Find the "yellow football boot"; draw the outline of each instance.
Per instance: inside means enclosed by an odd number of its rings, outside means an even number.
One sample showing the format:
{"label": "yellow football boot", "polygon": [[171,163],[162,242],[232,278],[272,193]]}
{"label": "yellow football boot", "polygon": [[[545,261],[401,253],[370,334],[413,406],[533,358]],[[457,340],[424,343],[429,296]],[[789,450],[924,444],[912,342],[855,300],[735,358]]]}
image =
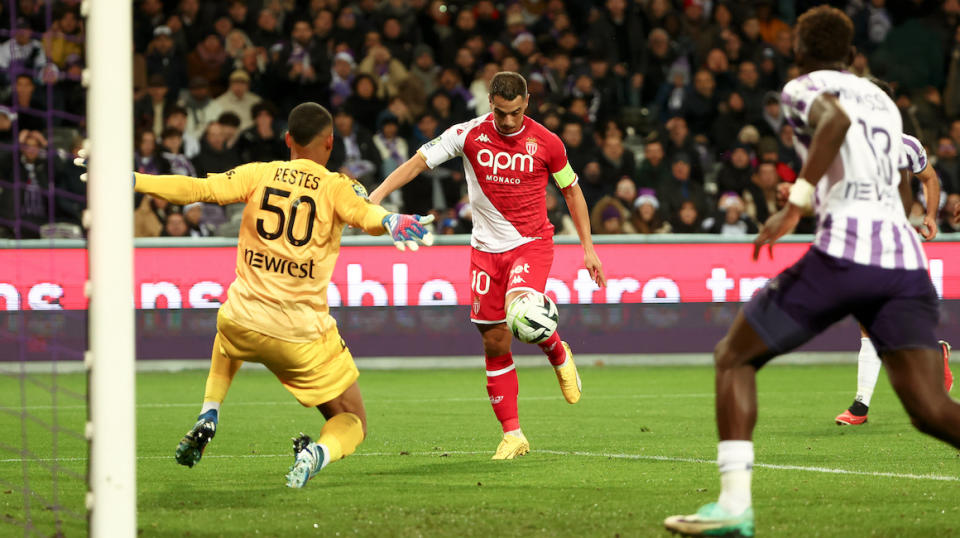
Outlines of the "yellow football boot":
{"label": "yellow football boot", "polygon": [[522,433],[519,434],[505,433],[501,442],[492,458],[494,460],[507,460],[522,456],[528,453],[530,449],[529,443]]}
{"label": "yellow football boot", "polygon": [[555,370],[561,390],[567,402],[571,404],[577,403],[581,396],[581,380],[577,370],[572,352],[569,346],[566,342],[561,342],[566,354],[567,358],[563,365]]}

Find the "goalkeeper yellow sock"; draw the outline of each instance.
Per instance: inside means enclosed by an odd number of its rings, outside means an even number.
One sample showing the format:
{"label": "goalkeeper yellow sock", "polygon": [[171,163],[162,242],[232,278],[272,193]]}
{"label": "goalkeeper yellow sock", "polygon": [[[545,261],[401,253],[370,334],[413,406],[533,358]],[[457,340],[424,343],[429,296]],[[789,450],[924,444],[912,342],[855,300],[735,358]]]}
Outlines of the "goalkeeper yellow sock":
{"label": "goalkeeper yellow sock", "polygon": [[330,462],[336,461],[353,453],[358,445],[362,442],[364,437],[362,421],[356,414],[345,412],[333,416],[326,422],[321,431],[317,444],[322,445],[326,448],[328,459],[321,465],[324,466]]}
{"label": "goalkeeper yellow sock", "polygon": [[229,359],[222,353],[219,334],[215,340],[211,359],[211,363],[205,387],[204,400],[204,411],[208,408],[215,408],[208,403],[214,403],[218,405],[214,406],[219,409],[219,403],[223,402],[235,375],[244,362],[242,361]]}

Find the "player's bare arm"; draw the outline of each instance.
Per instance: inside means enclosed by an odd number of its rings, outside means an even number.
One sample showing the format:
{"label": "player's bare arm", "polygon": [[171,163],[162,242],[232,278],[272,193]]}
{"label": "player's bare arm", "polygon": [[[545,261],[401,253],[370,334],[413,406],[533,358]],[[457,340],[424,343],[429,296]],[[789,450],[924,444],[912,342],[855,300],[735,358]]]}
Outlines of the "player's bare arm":
{"label": "player's bare arm", "polygon": [[940,195],[940,184],[935,170],[928,164],[916,177],[920,180],[924,195],[927,204],[926,213],[923,220],[923,224],[920,228],[920,232],[925,240],[931,240],[935,238],[938,232],[936,220],[939,205]]}
{"label": "player's bare arm", "polygon": [[575,183],[561,190],[573,221],[584,250],[584,263],[592,278],[599,287],[606,287],[606,280],[600,260],[595,251],[590,231],[589,212],[581,188]]}
{"label": "player's bare arm", "polygon": [[429,168],[422,154],[418,151],[417,153],[396,169],[373,191],[369,194],[369,200],[375,204],[378,204],[391,193],[397,189],[402,187],[424,172],[428,170]]}
{"label": "player's bare arm", "polygon": [[774,242],[794,229],[802,216],[812,205],[813,193],[817,183],[837,156],[851,123],[849,118],[834,95],[824,94],[816,98],[812,104],[809,116],[811,126],[814,131],[807,160],[800,171],[799,178],[792,188],[788,202],[784,208],[769,218],[754,241],[753,260],[758,259],[760,251],[765,244],[769,244],[771,255]]}

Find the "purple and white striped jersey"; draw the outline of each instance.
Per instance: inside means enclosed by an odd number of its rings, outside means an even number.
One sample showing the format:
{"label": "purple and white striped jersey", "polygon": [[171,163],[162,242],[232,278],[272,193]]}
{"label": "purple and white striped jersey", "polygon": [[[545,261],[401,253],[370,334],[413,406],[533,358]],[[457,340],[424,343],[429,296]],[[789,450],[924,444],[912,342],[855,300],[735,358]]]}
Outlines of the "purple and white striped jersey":
{"label": "purple and white striped jersey", "polygon": [[900,161],[899,168],[908,170],[914,174],[920,174],[926,167],[928,162],[926,151],[918,139],[910,135],[902,133],[903,150]]}
{"label": "purple and white striped jersey", "polygon": [[825,93],[835,95],[851,122],[837,157],[817,184],[814,205],[818,222],[814,247],[829,255],[859,264],[888,268],[917,269],[926,267],[927,262],[917,233],[907,220],[898,190],[900,179],[899,169],[903,154],[902,121],[897,107],[885,93],[869,81],[847,72],[828,70],[820,70],[799,77],[785,84],[781,97],[785,118],[794,127],[796,148],[800,157],[806,159],[813,132],[809,125],[809,111],[815,99]]}

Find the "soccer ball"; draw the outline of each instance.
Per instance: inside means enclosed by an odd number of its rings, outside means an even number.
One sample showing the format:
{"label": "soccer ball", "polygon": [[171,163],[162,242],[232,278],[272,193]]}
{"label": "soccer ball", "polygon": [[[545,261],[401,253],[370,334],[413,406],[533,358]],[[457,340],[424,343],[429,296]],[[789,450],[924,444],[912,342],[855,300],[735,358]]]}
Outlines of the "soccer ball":
{"label": "soccer ball", "polygon": [[506,323],[513,334],[521,341],[527,343],[540,343],[551,337],[558,327],[558,309],[554,302],[544,294],[533,291],[526,291],[514,299],[508,306],[506,310]]}

